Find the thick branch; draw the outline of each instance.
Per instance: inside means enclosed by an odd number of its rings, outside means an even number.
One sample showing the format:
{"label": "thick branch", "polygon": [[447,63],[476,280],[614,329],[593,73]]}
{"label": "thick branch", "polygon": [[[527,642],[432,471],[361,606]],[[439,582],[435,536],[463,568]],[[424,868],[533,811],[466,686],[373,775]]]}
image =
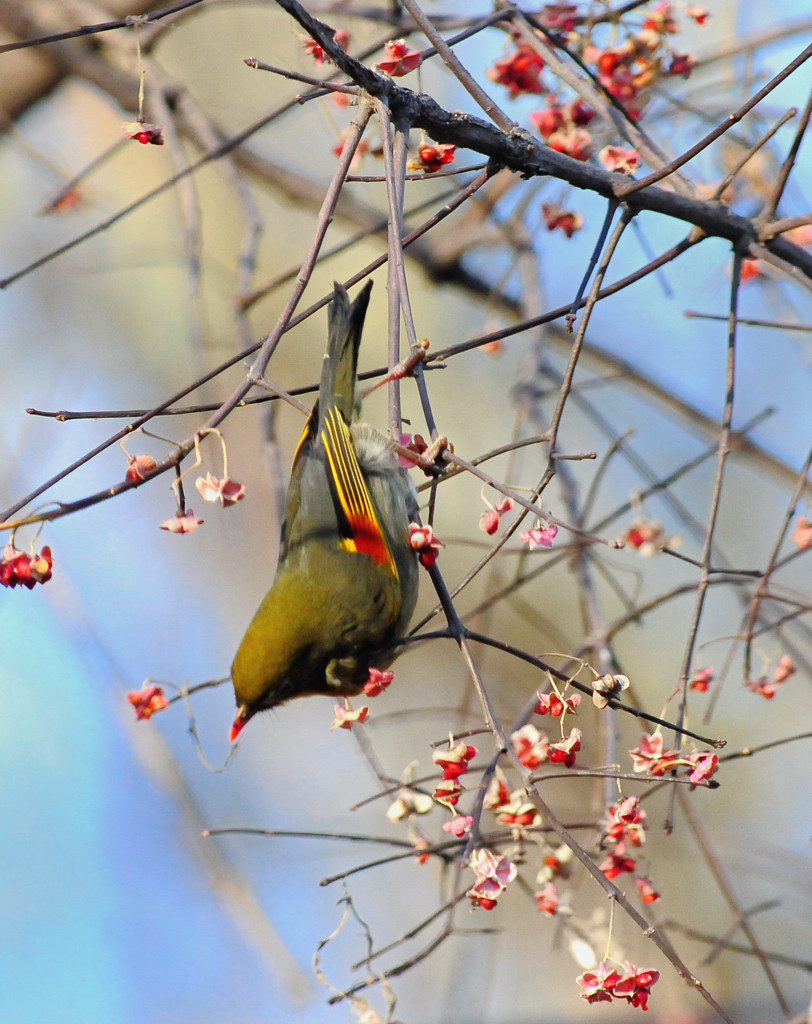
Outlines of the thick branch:
{"label": "thick branch", "polygon": [[[555,151],[518,126],[508,133],[471,114],[447,111],[430,96],[396,85],[392,79],[377,73],[348,54],[333,42],[333,30],[307,12],[297,0],[277,0],[278,4],[315,38],[344,73],[373,96],[386,100],[395,120],[425,131],[439,143],[449,143],[481,153],[494,162],[528,177],[547,175],[608,198],[623,199],[634,213],[643,210],[657,212],[692,225],[705,235],[724,238],[741,250],[757,239],[753,221],[736,214],[719,202],[694,199],[651,185],[627,197],[628,178],[579,161]],[[773,253],[790,263],[812,281],[812,255],[785,239],[775,238],[765,244]]]}

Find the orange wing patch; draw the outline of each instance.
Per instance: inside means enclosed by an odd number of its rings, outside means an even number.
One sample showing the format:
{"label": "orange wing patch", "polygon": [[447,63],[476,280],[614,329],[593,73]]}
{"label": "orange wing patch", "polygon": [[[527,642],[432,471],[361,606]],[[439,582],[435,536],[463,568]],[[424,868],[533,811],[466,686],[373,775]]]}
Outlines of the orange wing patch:
{"label": "orange wing patch", "polygon": [[369,555],[375,563],[384,567],[397,579],[398,572],[379,522],[351,440],[349,429],[337,409],[331,408],[325,415],[321,437],[324,444],[332,479],[341,509],[348,523],[350,535],[341,542],[347,550]]}

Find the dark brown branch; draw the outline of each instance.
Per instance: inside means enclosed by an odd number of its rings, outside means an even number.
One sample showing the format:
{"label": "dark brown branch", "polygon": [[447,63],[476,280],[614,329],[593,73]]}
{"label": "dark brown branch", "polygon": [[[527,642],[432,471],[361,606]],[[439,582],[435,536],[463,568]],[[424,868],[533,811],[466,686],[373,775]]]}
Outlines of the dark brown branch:
{"label": "dark brown branch", "polygon": [[167,7],[141,15],[131,15],[125,18],[76,28],[71,30],[31,39],[27,39],[0,45],[0,54],[10,51],[56,43],[89,35],[98,34],[113,30],[129,27],[136,23],[145,24],[156,21],[202,3],[204,0],[178,0],[178,2]]}

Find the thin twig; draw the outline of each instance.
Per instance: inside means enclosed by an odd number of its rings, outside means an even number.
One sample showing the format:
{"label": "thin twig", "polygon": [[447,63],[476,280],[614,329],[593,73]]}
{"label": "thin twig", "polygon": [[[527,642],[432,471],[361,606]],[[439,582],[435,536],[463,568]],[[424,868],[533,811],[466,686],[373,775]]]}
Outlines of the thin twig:
{"label": "thin twig", "polygon": [[713,142],[727,133],[732,126],[742,120],[745,115],[812,56],[812,43],[787,65],[760,90],[715,128],[666,167],[647,176],[619,187],[618,196],[624,199],[661,180],[688,162],[705,149]]}

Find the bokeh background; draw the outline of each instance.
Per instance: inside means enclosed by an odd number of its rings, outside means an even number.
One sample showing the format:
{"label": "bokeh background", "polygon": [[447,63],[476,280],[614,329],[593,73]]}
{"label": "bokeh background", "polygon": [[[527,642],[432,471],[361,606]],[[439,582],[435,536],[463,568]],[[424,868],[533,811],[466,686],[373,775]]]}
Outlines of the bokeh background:
{"label": "bokeh background", "polygon": [[[3,658],[0,724],[0,1022],[138,1024],[344,1020],[310,969],[314,950],[342,919],[342,882],[320,888],[320,879],[385,854],[388,847],[336,840],[202,835],[203,830],[237,826],[405,837],[384,815],[387,799],[349,809],[376,792],[376,781],[353,735],[331,732],[329,701],[301,701],[252,723],[229,761],[230,686],[211,687],[147,722],[136,722],[125,695],[148,677],[186,686],[225,677],[243,630],[273,576],[281,499],[302,418],[295,410],[255,406],[232,414],[225,427],[232,476],[247,483],[247,500],[225,512],[190,499],[206,526],[183,538],[156,529],[175,510],[168,477],[46,527],[39,540],[55,549],[55,577],[46,587],[0,594]],[[261,226],[255,283],[296,268],[310,243],[316,201],[333,168],[332,148],[347,113],[313,102],[255,134],[247,147],[275,167],[275,186],[244,171],[242,196],[224,162],[197,171],[188,191],[171,190],[4,289],[0,499],[5,508],[99,443],[125,420],[55,421],[24,410],[147,409],[270,330],[288,292],[281,285],[238,320],[233,309],[250,212]],[[731,261],[727,246],[711,242],[596,308],[578,381],[607,424],[573,402],[564,425],[564,450],[605,452],[624,431],[656,479],[714,447],[724,392],[726,324],[684,317],[686,309],[726,315]],[[63,67],[58,85],[6,126],[0,145],[0,274],[5,278],[119,211],[201,153],[189,140],[158,147],[122,145],[81,186],[80,204],[60,213],[37,215],[61,184],[116,141],[127,112],[99,85]],[[497,915],[458,913],[459,927],[491,933],[452,936],[429,959],[393,983],[402,1021],[513,1022],[629,1014],[579,1001],[570,933],[540,916],[519,886],[502,897]],[[771,902],[753,923],[766,950],[810,961],[808,739],[729,764],[718,791],[695,793],[694,805],[735,895],[747,909]],[[807,333],[740,328],[736,426],[762,416],[731,466],[721,511],[719,557],[745,570],[764,565],[812,435]],[[312,73],[291,21],[271,4],[211,3],[167,28],[150,53],[148,87],[175,81],[226,138],[263,117],[301,87],[244,66],[246,56]],[[684,48],[715,59],[680,88],[691,117],[661,94],[652,131],[677,151],[731,110],[803,48],[811,26],[792,32],[797,3],[709,2],[709,24],[684,30]],[[511,439],[522,386],[556,380],[567,360],[566,338],[553,331],[511,337],[496,354],[473,350],[428,377],[441,429],[466,459]],[[377,756],[396,779],[411,761],[430,771],[430,742],[482,722],[462,662],[447,642],[410,650],[368,732]],[[585,636],[567,558],[492,608],[486,603],[527,557],[517,539],[459,600],[472,625],[538,652],[575,650]],[[717,937],[735,922],[682,820],[671,837],[661,832],[666,796],[647,804],[652,828],[645,854],[665,899],[653,912]],[[694,597],[687,593],[620,632],[615,647],[642,706],[657,714],[675,686]],[[360,873],[347,882],[356,907],[381,946],[415,925],[439,904],[441,868],[409,859]],[[697,706],[694,728],[728,738],[728,752],[809,730],[809,673],[802,670],[770,705],[747,691],[731,670],[709,726]],[[508,307],[460,286],[438,284],[417,260],[408,265],[418,330],[437,349],[511,322]],[[712,947],[672,930],[671,939],[737,1021],[777,1020],[778,1007],[752,957],[725,951],[702,965]],[[603,219],[602,201],[581,193],[568,197],[586,219],[579,236],[537,235],[537,308],[552,308],[571,298]],[[485,550],[478,482],[461,478],[443,487],[436,520],[446,578],[455,583]],[[436,253],[464,247],[466,269],[517,302],[529,286],[490,232],[457,236],[453,218],[437,232]],[[671,498],[705,522],[716,460],[711,457],[643,509],[697,557],[702,543]],[[602,555],[606,568],[636,600],[697,578],[690,565],[620,550]],[[316,380],[324,343],[323,312],[287,335],[272,363],[271,377],[287,388]],[[741,290],[742,316],[809,323],[805,291],[769,277]],[[701,634],[702,662],[721,666],[743,612],[736,587],[713,589]],[[506,724],[515,718],[540,679],[492,652],[481,652],[480,666]],[[611,275],[616,279],[681,238],[686,227],[646,214],[621,244]],[[75,500],[122,479],[127,457],[114,445],[38,500]],[[706,1007],[650,950],[638,955],[663,972],[650,1015],[668,1022],[707,1019]],[[596,493],[594,519],[610,513],[647,483],[644,469],[617,458]],[[382,251],[386,238],[375,234],[316,270],[305,304]],[[363,931],[353,920],[322,953],[325,976],[341,987],[366,949]],[[790,106],[804,107],[812,78],[803,68],[740,131],[752,140]],[[560,815],[600,815],[600,787],[582,781],[552,784],[545,792]],[[582,879],[570,896],[580,924],[601,955],[607,921],[603,897]],[[362,357],[365,368],[385,363],[386,277],[378,274]],[[0,102],[10,110],[33,51],[0,54]],[[458,85],[432,61],[421,85],[449,108],[472,109]],[[460,56],[479,77],[501,52],[502,36],[486,33],[460,47]],[[538,224],[540,200],[562,196],[564,186],[544,180],[526,209],[509,193],[500,214]],[[808,1000],[809,967],[774,966],[793,1014]],[[809,153],[802,149],[784,215],[808,213]],[[492,469],[520,485],[537,478],[542,459],[534,449]],[[136,71],[133,33],[97,37],[131,77]],[[224,399],[245,372],[240,364],[194,394],[201,403]],[[718,181],[728,158],[720,145],[691,166],[696,181]],[[757,210],[759,183],[775,179],[768,161],[736,198],[742,213]],[[70,12],[76,25],[94,19],[80,5],[17,3],[41,16]],[[373,209],[385,210],[384,185],[354,184],[347,189]],[[199,226],[199,274],[191,274],[185,249],[191,217]],[[181,440],[198,420],[162,419],[156,432]],[[364,227],[351,214],[336,218],[329,245]],[[624,921],[615,923],[615,941],[630,951],[646,948]],[[622,613],[623,596],[601,581],[606,620]],[[782,651],[781,638],[767,634],[755,659],[768,665]],[[446,188],[442,182],[414,182],[407,193],[412,204]],[[386,35],[349,18],[358,48]],[[162,440],[131,437],[127,451],[168,452]],[[582,494],[596,476],[593,462],[570,467]],[[403,409],[418,431],[422,425],[416,394],[406,386]],[[774,35],[758,52],[719,56],[746,40]],[[637,725],[617,723],[621,753],[640,739]],[[781,580],[802,591],[809,574],[802,559]],[[369,399],[366,418],[385,422],[384,397]],[[520,122],[535,104],[520,99],[508,108]],[[204,469],[219,472],[215,445],[204,449]],[[606,529],[618,537],[633,521],[631,512]],[[419,611],[434,607],[426,580]],[[792,642],[809,647],[800,623]],[[362,173],[382,173],[369,157]],[[459,2],[443,13],[471,13]],[[15,7],[1,4],[0,25]]]}

